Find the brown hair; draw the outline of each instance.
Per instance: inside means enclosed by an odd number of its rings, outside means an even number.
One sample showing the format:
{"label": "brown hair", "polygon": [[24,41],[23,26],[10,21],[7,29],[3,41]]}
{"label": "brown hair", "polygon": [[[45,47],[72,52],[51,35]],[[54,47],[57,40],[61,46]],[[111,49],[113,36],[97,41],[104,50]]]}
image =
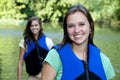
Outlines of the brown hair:
{"label": "brown hair", "polygon": [[40,38],[43,34],[42,22],[41,19],[35,16],[31,17],[27,22],[26,27],[23,34],[25,42],[27,41],[31,41],[29,42],[34,41],[37,45],[38,43],[36,39],[35,41],[35,39],[32,32],[31,33],[30,27],[33,20],[37,20],[41,28],[39,32],[39,34],[38,38]]}
{"label": "brown hair", "polygon": [[74,5],[71,7],[70,8],[66,14],[64,19],[63,28],[64,34],[63,39],[61,43],[62,46],[67,43],[72,43],[72,42],[68,35],[67,28],[67,18],[69,15],[74,13],[78,11],[82,12],[87,18],[90,25],[91,31],[90,35],[89,36],[88,43],[90,43],[94,45],[93,41],[94,33],[94,23],[92,18],[90,14],[87,9],[83,6],[79,4],[78,5]]}

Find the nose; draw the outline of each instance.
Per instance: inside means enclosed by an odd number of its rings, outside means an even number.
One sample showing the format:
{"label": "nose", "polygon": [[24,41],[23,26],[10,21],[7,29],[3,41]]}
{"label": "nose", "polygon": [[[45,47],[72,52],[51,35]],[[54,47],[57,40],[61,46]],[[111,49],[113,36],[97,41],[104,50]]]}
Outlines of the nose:
{"label": "nose", "polygon": [[33,29],[36,28],[35,24],[34,26],[33,24]]}
{"label": "nose", "polygon": [[74,28],[74,32],[78,33],[80,30],[79,26],[75,26]]}

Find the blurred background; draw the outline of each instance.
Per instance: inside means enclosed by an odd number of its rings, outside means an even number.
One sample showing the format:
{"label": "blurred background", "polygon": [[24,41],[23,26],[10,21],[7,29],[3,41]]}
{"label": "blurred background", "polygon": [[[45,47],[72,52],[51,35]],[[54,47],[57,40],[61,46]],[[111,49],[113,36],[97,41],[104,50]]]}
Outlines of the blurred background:
{"label": "blurred background", "polygon": [[[112,63],[116,73],[116,75],[113,80],[120,80],[120,0],[0,0],[0,80],[7,80],[11,79],[12,80],[17,80],[17,67],[19,56],[19,49],[18,45],[20,41],[23,37],[23,32],[26,25],[26,21],[32,16],[37,16],[42,19],[43,23],[43,30],[45,34],[49,37],[53,39],[54,43],[55,44],[59,43],[62,39],[63,35],[62,28],[62,24],[64,16],[69,7],[74,4],[81,4],[85,6],[90,12],[94,20],[95,24],[95,32],[94,41],[96,45],[100,48],[102,52],[106,54],[110,59]],[[26,80],[27,75],[25,71],[25,67],[24,65],[23,72],[23,80]]]}

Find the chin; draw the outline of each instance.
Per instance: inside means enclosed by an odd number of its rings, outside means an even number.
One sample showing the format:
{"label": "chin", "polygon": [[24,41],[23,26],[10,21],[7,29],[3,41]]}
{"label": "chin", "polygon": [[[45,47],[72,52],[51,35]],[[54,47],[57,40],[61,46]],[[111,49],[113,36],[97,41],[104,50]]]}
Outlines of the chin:
{"label": "chin", "polygon": [[80,42],[75,42],[76,45],[80,45],[86,43],[86,41],[78,41]]}

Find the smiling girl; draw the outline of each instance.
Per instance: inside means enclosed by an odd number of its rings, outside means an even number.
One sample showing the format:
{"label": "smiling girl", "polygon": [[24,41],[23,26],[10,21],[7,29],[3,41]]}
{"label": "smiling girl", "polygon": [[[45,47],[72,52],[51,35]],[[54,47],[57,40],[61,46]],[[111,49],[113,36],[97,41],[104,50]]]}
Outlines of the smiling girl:
{"label": "smiling girl", "polygon": [[87,9],[83,6],[79,4],[80,5],[73,5],[68,11],[65,16],[63,27],[64,34],[62,42],[54,47],[53,49],[49,51],[49,53],[45,59],[43,66],[41,78],[43,80],[108,80],[112,79],[115,75],[115,73],[109,58],[98,48],[95,45],[93,41],[94,31],[94,23],[92,18],[90,14]]}
{"label": "smiling girl", "polygon": [[51,48],[53,45],[53,41],[49,38],[43,33],[42,23],[41,19],[38,18],[34,16],[32,17],[28,20],[28,21],[25,29],[23,34],[24,38],[24,39],[21,40],[19,44],[20,50],[19,60],[18,65],[18,80],[22,80],[22,72],[23,64],[25,61],[26,71],[28,74],[28,80],[39,80],[40,78],[40,74],[42,67],[42,63],[48,52]]}

